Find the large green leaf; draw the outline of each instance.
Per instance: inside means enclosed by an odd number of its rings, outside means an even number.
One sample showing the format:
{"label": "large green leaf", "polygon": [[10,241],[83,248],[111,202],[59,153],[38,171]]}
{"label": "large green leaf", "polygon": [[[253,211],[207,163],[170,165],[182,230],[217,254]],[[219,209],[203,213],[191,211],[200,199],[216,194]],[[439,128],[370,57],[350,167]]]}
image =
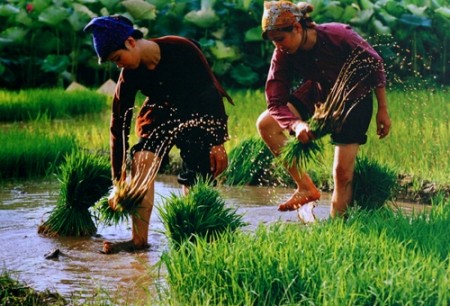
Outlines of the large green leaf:
{"label": "large green leaf", "polygon": [[336,21],[341,19],[341,15],[342,16],[344,12],[344,8],[342,7],[338,1],[333,1],[327,6],[326,15],[327,16],[331,18],[331,19]]}
{"label": "large green leaf", "polygon": [[17,15],[16,13],[15,20],[16,22],[30,28],[33,27],[33,21],[25,10],[21,10]]}
{"label": "large green leaf", "polygon": [[73,30],[76,32],[81,31],[84,27],[89,21],[91,19],[97,16],[85,6],[80,4],[74,3],[74,7],[73,5],[74,10],[70,16],[69,16],[68,20],[71,25]]}
{"label": "large green leaf", "polygon": [[424,17],[413,15],[407,14],[403,14],[399,19],[401,22],[410,26],[417,27],[427,27],[427,28],[431,27],[431,19]]}
{"label": "large green leaf", "polygon": [[66,9],[61,7],[57,7],[51,6],[46,9],[39,15],[38,20],[44,23],[52,26],[56,26],[58,25],[69,17],[69,11]]}
{"label": "large green leaf", "polygon": [[262,31],[260,26],[258,26],[250,29],[245,32],[245,36],[244,41],[247,42],[253,42],[262,41]]}
{"label": "large green leaf", "polygon": [[44,60],[42,63],[42,70],[46,72],[50,72],[61,73],[66,70],[70,63],[69,57],[65,55],[48,55]]}
{"label": "large green leaf", "polygon": [[369,10],[363,10],[356,13],[354,19],[353,17],[350,21],[351,24],[361,25],[364,25],[368,23],[371,17],[373,16],[374,12],[372,9],[367,9]]}
{"label": "large green leaf", "polygon": [[199,27],[204,28],[208,28],[214,25],[219,21],[219,17],[216,14],[214,10],[210,9],[204,9],[206,10],[192,11],[190,12],[185,15],[184,18],[186,21],[194,24]]}
{"label": "large green leaf", "polygon": [[406,6],[409,11],[413,14],[417,16],[420,16],[425,17],[425,12],[427,8],[426,6],[420,7],[416,5],[412,4],[410,4]]}
{"label": "large green leaf", "polygon": [[20,9],[11,4],[0,4],[0,16],[4,17],[8,17],[15,14],[19,13]]}
{"label": "large green leaf", "polygon": [[[121,0],[100,0],[99,2],[105,7],[109,10],[111,10],[116,6],[117,6],[118,2],[119,4]],[[98,0],[93,0],[96,1]]]}
{"label": "large green leaf", "polygon": [[351,5],[347,6],[346,6],[344,11],[341,17],[342,22],[347,23],[353,18],[356,16],[357,10],[355,6]]}
{"label": "large green leaf", "polygon": [[156,11],[155,6],[149,3],[142,0],[126,0],[121,3],[126,9],[129,14],[135,19],[142,20],[155,20],[156,18]]}
{"label": "large green leaf", "polygon": [[225,59],[231,61],[237,60],[240,56],[237,47],[233,47],[227,46],[221,41],[216,41],[215,45],[211,47],[210,48],[211,53],[213,54],[216,59],[223,60]]}
{"label": "large green leaf", "polygon": [[230,62],[226,61],[214,61],[212,68],[213,71],[216,76],[222,76],[226,74],[230,69],[232,64]]}
{"label": "large green leaf", "polygon": [[28,30],[20,27],[10,27],[3,31],[0,35],[0,45],[14,44],[18,44],[22,43],[25,37],[28,32]]}
{"label": "large green leaf", "polygon": [[450,8],[446,7],[441,7],[437,9],[434,12],[439,15],[445,18],[450,19]]}
{"label": "large green leaf", "polygon": [[390,28],[389,27],[384,25],[380,20],[374,19],[373,18],[372,24],[373,28],[374,28],[376,33],[379,34],[390,34],[391,32]]}
{"label": "large green leaf", "polygon": [[250,86],[256,83],[259,79],[259,75],[255,72],[249,67],[244,64],[241,63],[231,69],[231,77],[237,82],[242,85],[246,86]]}
{"label": "large green leaf", "polygon": [[369,0],[360,0],[361,8],[364,10],[373,10],[374,6],[374,4]]}
{"label": "large green leaf", "polygon": [[390,14],[385,10],[384,9],[380,9],[378,13],[381,18],[388,26],[392,27],[396,24],[397,20],[397,18]]}
{"label": "large green leaf", "polygon": [[403,14],[406,13],[406,9],[398,2],[393,0],[388,0],[385,5],[384,7],[387,12],[392,15],[398,18],[399,17]]}

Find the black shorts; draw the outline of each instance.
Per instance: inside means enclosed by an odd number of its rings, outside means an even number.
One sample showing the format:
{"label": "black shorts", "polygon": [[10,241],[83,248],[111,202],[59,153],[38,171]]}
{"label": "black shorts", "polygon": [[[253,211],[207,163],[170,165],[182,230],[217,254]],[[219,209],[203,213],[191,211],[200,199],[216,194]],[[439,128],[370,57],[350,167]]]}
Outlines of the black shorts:
{"label": "black shorts", "polygon": [[210,152],[212,145],[210,142],[205,141],[204,131],[200,129],[187,129],[173,138],[169,135],[172,128],[155,133],[150,134],[148,138],[140,138],[138,142],[131,148],[130,153],[132,157],[137,151],[149,151],[154,153],[163,159],[169,152],[174,145],[180,149],[180,154],[182,161],[182,170],[178,177],[178,182],[183,185],[190,186],[194,184],[199,177],[206,179],[212,177],[210,165]]}
{"label": "black shorts", "polygon": [[[372,117],[373,109],[373,96],[370,94],[357,103],[357,104],[350,112],[343,125],[341,131],[331,133],[331,139],[333,144],[352,144],[356,143],[361,145],[367,143],[367,136],[366,134]],[[311,111],[300,100],[293,96],[290,96],[291,101],[290,101],[300,114],[303,120],[308,120],[312,115]],[[347,109],[352,106],[354,101],[347,101],[345,107]]]}

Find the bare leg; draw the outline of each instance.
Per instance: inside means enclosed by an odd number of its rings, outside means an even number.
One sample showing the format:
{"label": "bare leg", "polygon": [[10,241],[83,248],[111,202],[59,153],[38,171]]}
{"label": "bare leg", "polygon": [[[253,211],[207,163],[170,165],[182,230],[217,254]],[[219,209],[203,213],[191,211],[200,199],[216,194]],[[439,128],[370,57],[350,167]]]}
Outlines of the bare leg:
{"label": "bare leg", "polygon": [[[279,211],[289,211],[298,209],[301,206],[309,202],[318,200],[320,197],[320,192],[314,184],[309,175],[305,173],[301,174],[297,168],[294,166],[287,169],[297,186],[297,188],[292,197],[285,202],[279,205]],[[269,113],[266,109],[259,117],[257,121],[257,127],[261,137],[273,154],[277,157],[280,153],[280,149],[285,145],[287,138],[283,130]]]}
{"label": "bare leg", "polygon": [[335,147],[334,162],[333,167],[334,189],[331,201],[331,209],[330,213],[332,218],[333,217],[344,215],[348,206],[352,199],[353,187],[353,180],[356,157],[358,152],[359,146],[358,144],[348,144],[346,145],[339,145]]}
{"label": "bare leg", "polygon": [[145,183],[147,187],[147,190],[141,203],[139,208],[137,210],[137,216],[132,216],[132,237],[131,241],[117,243],[113,243],[105,241],[103,244],[103,252],[107,254],[117,252],[123,250],[130,251],[148,248],[148,235],[150,219],[151,214],[154,202],[154,182],[153,178],[150,182],[143,182],[147,178],[147,174],[151,171],[157,171],[156,163],[160,162],[159,158],[154,153],[147,151],[142,151],[135,153],[132,166],[132,176],[137,178],[136,183],[139,185]]}

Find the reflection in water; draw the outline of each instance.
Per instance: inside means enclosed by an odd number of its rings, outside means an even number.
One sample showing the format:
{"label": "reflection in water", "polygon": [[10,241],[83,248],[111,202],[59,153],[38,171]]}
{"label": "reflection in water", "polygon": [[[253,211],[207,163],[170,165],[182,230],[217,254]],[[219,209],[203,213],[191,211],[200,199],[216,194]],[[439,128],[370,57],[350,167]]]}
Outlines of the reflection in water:
{"label": "reflection in water", "polygon": [[[60,187],[57,181],[27,181],[20,183],[2,183],[0,190],[0,258],[2,267],[10,271],[18,271],[18,278],[37,290],[53,289],[65,296],[69,296],[73,293],[89,296],[100,288],[106,289],[116,300],[132,304],[154,287],[149,285],[160,279],[156,271],[148,272],[156,264],[167,245],[165,237],[162,233],[163,227],[158,215],[158,211],[154,208],[151,220],[149,241],[152,247],[145,252],[104,255],[98,252],[102,247],[103,240],[107,239],[113,241],[131,239],[131,223],[105,227],[100,224],[97,233],[94,237],[70,237],[48,238],[37,234],[38,225],[46,219],[56,203]],[[268,224],[280,220],[288,222],[298,222],[296,212],[287,212],[281,213],[277,211],[278,204],[291,196],[292,189],[243,186],[245,187],[220,187],[221,194],[230,206],[238,209],[238,212],[244,215],[244,221],[250,223],[248,230],[254,229],[260,223]],[[164,198],[173,193],[180,194],[181,190],[175,176],[157,176],[155,184],[155,205],[162,205]],[[329,194],[323,194],[322,199],[315,211],[318,219],[327,219],[329,212]],[[63,253],[56,259],[45,259],[45,254],[57,248]]]}

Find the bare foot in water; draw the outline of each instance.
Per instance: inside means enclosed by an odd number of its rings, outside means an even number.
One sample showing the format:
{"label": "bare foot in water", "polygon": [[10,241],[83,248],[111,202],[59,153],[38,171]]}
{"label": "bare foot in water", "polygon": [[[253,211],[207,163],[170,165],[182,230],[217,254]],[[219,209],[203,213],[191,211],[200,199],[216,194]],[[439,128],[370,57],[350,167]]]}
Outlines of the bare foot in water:
{"label": "bare foot in water", "polygon": [[131,252],[148,249],[150,246],[147,244],[140,246],[135,245],[131,239],[130,241],[128,241],[113,243],[108,241],[104,241],[103,243],[103,247],[100,253],[105,254],[112,254],[120,252],[120,251]]}
{"label": "bare foot in water", "polygon": [[297,190],[291,197],[291,198],[284,203],[280,204],[278,208],[279,211],[293,211],[298,209],[305,204],[311,202],[316,201],[320,199],[320,191],[317,189],[310,191],[301,191]]}

